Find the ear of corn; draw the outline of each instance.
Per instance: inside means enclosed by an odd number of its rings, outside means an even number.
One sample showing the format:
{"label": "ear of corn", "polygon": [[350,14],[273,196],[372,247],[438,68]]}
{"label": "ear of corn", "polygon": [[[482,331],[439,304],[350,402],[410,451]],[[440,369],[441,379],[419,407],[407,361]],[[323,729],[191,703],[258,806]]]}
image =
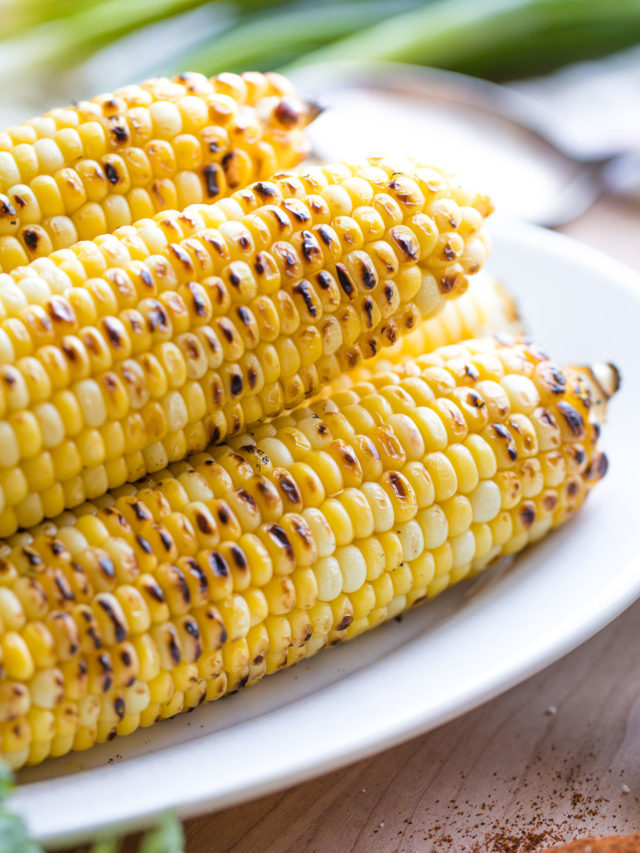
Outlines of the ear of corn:
{"label": "ear of corn", "polygon": [[614,391],[618,376],[609,365],[594,373],[586,368],[558,369],[533,346],[487,339],[438,350],[392,371],[214,447],[135,486],[127,486],[58,520],[14,537],[5,548],[0,573],[2,677],[0,681],[0,733],[3,757],[16,767],[131,732],[252,683],[329,645],[355,636],[438,593],[501,556],[518,551],[570,517],[606,470],[606,459],[596,446],[606,398]]}
{"label": "ear of corn", "polygon": [[57,109],[0,134],[0,270],[9,270],[81,240],[92,239],[165,209],[221,199],[236,189],[301,162],[308,150],[302,131],[318,110],[297,100],[287,80],[274,74],[246,73],[242,75],[222,74],[210,80],[199,74],[182,74],[172,80],[161,78],[125,88],[64,109]]}
{"label": "ear of corn", "polygon": [[337,165],[278,175],[270,182],[259,182],[214,205],[193,205],[181,213],[165,212],[89,242],[83,242],[0,276],[0,536],[5,536],[129,481],[134,481],[255,422],[295,406],[345,370],[392,342],[467,288],[467,275],[479,269],[487,250],[481,223],[491,208],[487,200],[433,170],[410,164],[405,174],[384,161],[357,166]]}

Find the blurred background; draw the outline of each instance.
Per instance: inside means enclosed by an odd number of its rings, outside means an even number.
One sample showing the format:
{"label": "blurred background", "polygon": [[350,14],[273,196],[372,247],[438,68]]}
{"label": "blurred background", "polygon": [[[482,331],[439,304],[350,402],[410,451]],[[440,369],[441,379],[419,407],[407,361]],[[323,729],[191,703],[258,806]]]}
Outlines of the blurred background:
{"label": "blurred background", "polygon": [[478,177],[496,197],[499,209],[543,225],[558,226],[571,222],[603,194],[613,194],[635,205],[640,191],[640,0],[342,0],[279,0],[0,0],[0,126],[7,126],[46,109],[149,77],[189,69],[211,74],[228,70],[278,69],[294,77],[301,89],[328,108],[312,129],[314,153],[323,159],[385,152],[412,153]]}

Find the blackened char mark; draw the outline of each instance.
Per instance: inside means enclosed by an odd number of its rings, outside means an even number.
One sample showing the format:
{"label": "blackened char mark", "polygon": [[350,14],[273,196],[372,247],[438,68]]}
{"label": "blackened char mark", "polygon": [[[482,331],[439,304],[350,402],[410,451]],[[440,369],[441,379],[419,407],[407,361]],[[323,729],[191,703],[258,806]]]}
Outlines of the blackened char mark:
{"label": "blackened char mark", "polygon": [[350,298],[353,296],[355,290],[350,278],[347,270],[344,264],[336,264],[336,270],[339,282],[345,294]]}
{"label": "blackened char mark", "polygon": [[217,196],[220,192],[218,180],[218,170],[216,166],[209,164],[203,168],[203,173],[207,195],[210,198]]}

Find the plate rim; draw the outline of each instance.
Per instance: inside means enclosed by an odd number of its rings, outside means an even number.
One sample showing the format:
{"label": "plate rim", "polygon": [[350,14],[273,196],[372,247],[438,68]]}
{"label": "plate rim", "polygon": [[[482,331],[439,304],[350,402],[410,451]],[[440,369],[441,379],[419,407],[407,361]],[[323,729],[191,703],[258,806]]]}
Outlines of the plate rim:
{"label": "plate rim", "polygon": [[[230,788],[221,794],[201,784],[200,793],[182,800],[176,785],[170,803],[162,802],[154,806],[141,806],[131,799],[123,803],[120,815],[104,821],[88,820],[78,827],[76,814],[66,827],[52,831],[37,831],[34,838],[53,847],[84,841],[92,835],[116,828],[124,832],[147,825],[165,809],[170,808],[184,819],[203,812],[223,809],[300,783],[357,761],[431,730],[476,708],[531,677],[567,654],[607,625],[640,596],[640,552],[637,552],[621,572],[618,584],[603,601],[598,611],[532,653],[522,653],[508,665],[503,665],[486,683],[471,690],[464,701],[426,716],[418,709],[389,724],[383,734],[375,732],[338,751],[329,749],[321,760],[316,754],[291,761],[288,767],[266,774],[262,766],[255,779]],[[567,236],[507,217],[494,216],[490,229],[498,238],[546,252],[559,253],[583,266],[588,265],[615,282],[640,304],[640,275],[620,262]],[[12,798],[12,807],[29,822],[29,795],[51,784],[51,780],[21,784]],[[260,720],[314,699],[345,681],[341,680],[254,719]],[[141,762],[158,760],[166,753],[187,748],[200,738],[166,747],[130,760]],[[394,655],[390,653],[370,668],[379,667]],[[86,770],[78,780],[103,769]],[[123,773],[125,764],[118,766]]]}

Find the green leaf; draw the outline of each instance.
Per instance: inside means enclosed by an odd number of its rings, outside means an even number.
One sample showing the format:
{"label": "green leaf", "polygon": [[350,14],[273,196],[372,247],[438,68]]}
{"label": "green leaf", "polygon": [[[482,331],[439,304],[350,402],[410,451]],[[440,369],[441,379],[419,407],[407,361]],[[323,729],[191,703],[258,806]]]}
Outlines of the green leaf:
{"label": "green leaf", "polygon": [[26,827],[22,819],[18,816],[4,812],[0,812],[0,850],[3,853],[43,853],[42,848],[29,838]]}
{"label": "green leaf", "polygon": [[143,839],[139,849],[139,853],[184,853],[184,837],[181,825],[177,818],[172,813],[166,813],[161,816],[158,826],[148,832]]}
{"label": "green leaf", "polygon": [[92,853],[117,853],[119,846],[118,840],[114,838],[106,838],[95,841],[89,852]]}
{"label": "green leaf", "polygon": [[637,43],[640,36],[640,4],[634,0],[539,0],[437,0],[373,24],[311,52],[301,53],[284,71],[310,63],[351,60],[392,61],[422,64],[473,73],[482,73],[492,77],[526,74],[534,70],[556,67],[572,60],[592,57]]}
{"label": "green leaf", "polygon": [[288,55],[294,60],[323,45],[361,31],[365,27],[387,20],[395,14],[416,7],[418,0],[352,0],[348,2],[329,0],[322,3],[274,3],[267,9],[239,18],[225,31],[216,33],[213,37],[207,34],[201,45],[172,61],[176,71],[186,68],[211,74],[227,70],[243,70],[247,68],[268,70],[279,65],[279,58]]}
{"label": "green leaf", "polygon": [[12,791],[14,786],[14,779],[12,769],[5,763],[0,761],[0,803],[2,803],[9,795]]}
{"label": "green leaf", "polygon": [[22,818],[6,810],[4,806],[4,802],[14,789],[14,777],[11,768],[4,762],[0,760],[0,853],[43,853],[42,848],[30,839],[26,826]]}

